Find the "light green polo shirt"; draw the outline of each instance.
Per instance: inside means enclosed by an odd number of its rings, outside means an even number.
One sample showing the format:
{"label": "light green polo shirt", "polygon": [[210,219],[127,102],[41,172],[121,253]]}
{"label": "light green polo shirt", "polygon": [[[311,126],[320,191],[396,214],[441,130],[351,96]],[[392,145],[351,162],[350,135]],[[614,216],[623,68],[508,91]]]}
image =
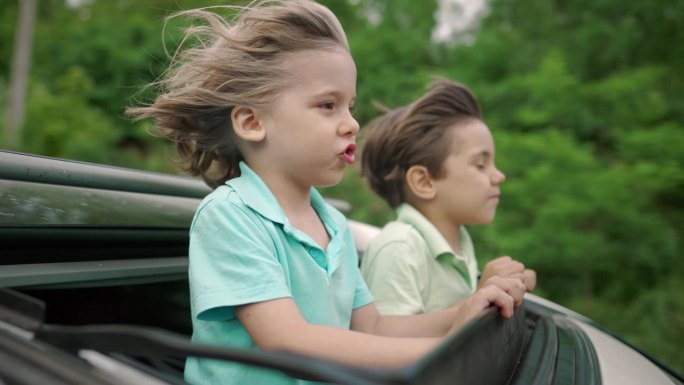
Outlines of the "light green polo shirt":
{"label": "light green polo shirt", "polygon": [[[357,251],[345,217],[325,202],[315,189],[311,189],[311,203],[321,219],[331,239],[326,250],[317,245],[310,237],[292,226],[269,188],[245,163],[240,163],[241,176],[231,180],[208,195],[199,206],[190,229],[189,272],[193,330],[192,340],[199,343],[251,349],[256,349],[255,344],[235,314],[235,306],[286,297],[293,298],[305,319],[311,323],[349,329],[352,310],[372,302],[372,298],[359,272]],[[247,384],[252,385],[307,384],[311,382],[295,380],[280,372],[214,360],[189,358],[186,363],[185,378],[189,384]]]}
{"label": "light green polo shirt", "polygon": [[397,219],[385,225],[377,237],[372,240],[361,262],[361,271],[374,298],[376,307],[382,314],[415,314],[431,312],[445,308],[471,295],[476,289],[478,272],[475,254],[471,238],[464,227],[460,228],[459,237],[462,254],[455,254],[446,240],[430,221],[409,204],[402,204],[397,209]]}

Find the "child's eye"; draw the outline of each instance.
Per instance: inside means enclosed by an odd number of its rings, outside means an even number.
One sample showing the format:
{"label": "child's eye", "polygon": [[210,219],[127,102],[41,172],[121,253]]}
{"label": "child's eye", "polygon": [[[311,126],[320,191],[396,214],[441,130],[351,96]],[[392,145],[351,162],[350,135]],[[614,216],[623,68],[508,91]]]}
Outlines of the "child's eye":
{"label": "child's eye", "polygon": [[327,102],[325,103],[319,104],[319,107],[323,109],[330,110],[334,109],[334,105],[335,106],[333,102]]}
{"label": "child's eye", "polygon": [[352,114],[354,111],[354,106],[352,105],[350,107],[349,105],[349,110]]}

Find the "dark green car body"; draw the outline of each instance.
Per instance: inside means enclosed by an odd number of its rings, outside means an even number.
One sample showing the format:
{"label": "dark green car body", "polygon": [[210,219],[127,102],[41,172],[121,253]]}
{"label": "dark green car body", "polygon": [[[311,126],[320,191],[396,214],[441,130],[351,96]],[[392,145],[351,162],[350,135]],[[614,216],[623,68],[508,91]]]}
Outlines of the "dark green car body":
{"label": "dark green car body", "polygon": [[[202,181],[190,178],[23,154],[0,150],[0,384],[183,384],[182,371],[185,357],[192,355],[230,360],[282,371],[294,377],[350,384],[584,384],[619,383],[682,384],[681,376],[627,345],[582,316],[530,294],[512,320],[504,320],[493,310],[443,342],[440,348],[415,365],[394,372],[353,368],[284,352],[243,351],[222,347],[197,345],[190,342],[191,329],[187,275],[188,230],[197,205],[210,190]],[[373,236],[371,226],[354,227],[357,239]]]}

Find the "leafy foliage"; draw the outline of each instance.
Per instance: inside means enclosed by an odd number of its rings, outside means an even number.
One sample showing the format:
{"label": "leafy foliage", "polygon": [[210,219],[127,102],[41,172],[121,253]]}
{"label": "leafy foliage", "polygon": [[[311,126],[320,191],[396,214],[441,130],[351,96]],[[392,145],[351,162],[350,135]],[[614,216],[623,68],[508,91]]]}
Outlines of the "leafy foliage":
{"label": "leafy foliage", "polygon": [[[325,1],[345,26],[358,69],[356,115],[362,126],[378,114],[371,100],[393,107],[406,104],[422,93],[431,77],[439,74],[467,84],[477,93],[496,141],[498,163],[507,176],[497,218],[491,226],[471,228],[481,264],[501,254],[513,255],[538,271],[539,293],[591,317],[683,372],[684,314],[683,260],[680,255],[684,230],[684,76],[684,44],[684,1],[660,0],[555,2],[546,0],[491,0],[473,45],[432,42],[437,2],[405,0]],[[41,0],[35,32],[28,103],[20,150],[76,159],[173,172],[166,145],[146,133],[150,122],[134,123],[121,116],[134,97],[144,100],[149,96],[139,88],[159,76],[167,63],[162,37],[171,53],[179,37],[173,22],[162,36],[163,17],[182,6],[176,1],[93,0],[75,8],[60,0]],[[324,191],[326,195],[348,200],[355,208],[349,217],[381,226],[394,215],[369,189],[353,166],[339,185]],[[19,2],[11,1],[0,6],[0,57],[11,58]],[[11,61],[0,61],[0,101],[5,105]],[[225,1],[182,1],[183,9],[225,3]]]}

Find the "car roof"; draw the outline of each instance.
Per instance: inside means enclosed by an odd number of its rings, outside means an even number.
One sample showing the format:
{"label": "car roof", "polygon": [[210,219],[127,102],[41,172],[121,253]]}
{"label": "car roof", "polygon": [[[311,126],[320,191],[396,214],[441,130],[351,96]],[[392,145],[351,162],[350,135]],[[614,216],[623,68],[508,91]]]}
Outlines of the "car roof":
{"label": "car roof", "polygon": [[[172,353],[182,357],[190,352],[293,371],[343,383],[367,384],[412,383],[436,383],[458,375],[462,383],[504,382],[521,385],[535,379],[550,380],[557,375],[566,375],[587,383],[609,383],[629,380],[620,369],[625,362],[645,375],[629,377],[661,383],[681,383],[681,377],[599,327],[586,317],[533,294],[527,294],[525,304],[512,320],[504,320],[493,309],[445,341],[441,348],[405,370],[391,372],[359,369],[287,354],[264,355],[192,344],[187,337],[154,325],[140,324],[132,327],[119,323],[105,325],[91,322],[103,308],[98,307],[84,319],[70,316],[81,306],[93,302],[132,300],[148,289],[160,290],[167,298],[179,293],[186,297],[188,229],[197,205],[211,189],[198,179],[4,151],[0,151],[0,240],[4,248],[0,260],[0,288],[12,288],[18,299],[0,295],[0,342],[0,352],[13,352],[24,344],[50,352],[44,359],[46,367],[63,355],[69,357],[63,365],[79,371],[84,360],[94,372],[93,384],[109,383],[97,376],[108,367],[133,368],[135,373],[151,370],[151,378],[170,383],[178,380],[129,358],[142,346],[156,346],[150,354]],[[379,231],[378,227],[350,220],[357,248],[361,253]],[[152,317],[162,318],[154,306],[160,305],[154,301],[145,303]],[[331,200],[341,211],[350,209],[344,202]],[[177,312],[189,315],[189,309],[172,307]],[[30,353],[23,365],[32,366]],[[120,378],[117,383],[136,382]],[[73,351],[86,351],[85,357]],[[0,380],[4,372],[0,362]]]}

